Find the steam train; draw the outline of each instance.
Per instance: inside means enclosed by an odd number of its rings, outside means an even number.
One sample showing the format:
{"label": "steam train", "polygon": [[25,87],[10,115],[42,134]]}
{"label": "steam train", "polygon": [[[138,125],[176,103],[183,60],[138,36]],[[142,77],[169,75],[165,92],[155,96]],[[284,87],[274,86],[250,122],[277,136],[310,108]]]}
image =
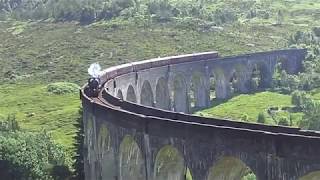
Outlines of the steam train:
{"label": "steam train", "polygon": [[85,89],[85,94],[90,97],[98,97],[99,91],[100,93],[101,86],[101,82],[100,78],[92,77],[88,79],[88,81],[87,85]]}

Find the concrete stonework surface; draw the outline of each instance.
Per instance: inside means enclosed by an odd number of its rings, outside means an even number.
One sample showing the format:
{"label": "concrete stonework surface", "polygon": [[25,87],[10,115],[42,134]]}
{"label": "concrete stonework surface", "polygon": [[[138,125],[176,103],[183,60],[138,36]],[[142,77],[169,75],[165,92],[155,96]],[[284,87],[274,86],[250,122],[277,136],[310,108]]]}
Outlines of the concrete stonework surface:
{"label": "concrete stonework surface", "polygon": [[80,93],[84,110],[85,142],[85,175],[87,180],[186,180],[186,173],[194,180],[239,180],[250,171],[255,174],[258,180],[320,180],[320,133],[295,128],[238,122],[221,119],[206,118],[188,115],[194,108],[204,108],[210,106],[210,91],[214,88],[216,98],[224,99],[229,97],[236,91],[240,93],[247,93],[251,91],[251,82],[254,75],[259,72],[259,86],[263,89],[271,86],[273,75],[278,64],[290,75],[299,72],[307,51],[303,49],[290,49],[242,55],[231,57],[219,57],[217,52],[210,52],[154,59],[133,63],[126,64],[106,69],[101,76],[102,88],[97,97],[90,97],[86,94],[85,86]]}

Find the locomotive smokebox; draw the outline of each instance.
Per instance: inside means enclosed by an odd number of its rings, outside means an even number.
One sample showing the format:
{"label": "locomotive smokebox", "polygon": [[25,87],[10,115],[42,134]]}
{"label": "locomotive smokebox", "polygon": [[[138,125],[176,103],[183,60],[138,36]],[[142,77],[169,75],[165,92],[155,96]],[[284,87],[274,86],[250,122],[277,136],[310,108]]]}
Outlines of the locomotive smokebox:
{"label": "locomotive smokebox", "polygon": [[100,78],[99,78],[92,77],[88,79],[88,87],[91,89],[99,89],[100,83]]}

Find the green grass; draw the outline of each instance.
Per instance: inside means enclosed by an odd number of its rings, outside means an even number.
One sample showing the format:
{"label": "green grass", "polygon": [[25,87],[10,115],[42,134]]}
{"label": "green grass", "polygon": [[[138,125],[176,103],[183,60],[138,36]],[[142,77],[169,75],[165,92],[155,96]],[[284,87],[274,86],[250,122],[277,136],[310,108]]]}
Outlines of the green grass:
{"label": "green grass", "polygon": [[273,124],[275,123],[272,119],[267,113],[268,108],[273,107],[285,107],[292,106],[291,101],[291,95],[285,95],[273,92],[261,92],[253,94],[244,94],[236,96],[230,99],[211,108],[197,112],[195,114],[210,117],[220,117],[233,119],[238,120],[244,115],[248,115],[248,120],[251,122],[256,122],[259,113],[262,112],[266,114],[267,118],[267,124]]}
{"label": "green grass", "polygon": [[78,93],[63,95],[56,95],[47,92],[46,86],[42,85],[36,85],[9,84],[0,86],[0,118],[6,118],[10,114],[15,114],[18,121],[21,127],[26,130],[37,131],[44,129],[51,133],[56,142],[65,146],[65,148],[71,148],[73,143],[73,138],[75,134],[76,130],[74,126],[75,120],[78,116],[78,111],[80,104],[79,96]]}

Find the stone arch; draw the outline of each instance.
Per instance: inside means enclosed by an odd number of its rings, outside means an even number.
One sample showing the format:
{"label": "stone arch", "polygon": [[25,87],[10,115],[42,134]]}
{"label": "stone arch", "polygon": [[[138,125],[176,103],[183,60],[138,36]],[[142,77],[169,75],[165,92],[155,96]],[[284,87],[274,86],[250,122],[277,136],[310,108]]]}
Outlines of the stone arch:
{"label": "stone arch", "polygon": [[156,87],[156,102],[155,107],[162,109],[169,110],[170,108],[170,98],[168,84],[166,80],[162,77],[163,78],[158,79]]}
{"label": "stone arch", "polygon": [[215,88],[216,84],[216,77],[213,71],[211,74],[210,72],[209,82],[210,100],[211,102],[216,99],[216,86]]}
{"label": "stone arch", "polygon": [[128,136],[125,136],[120,145],[119,156],[119,163],[120,167],[119,169],[120,173],[120,177],[119,180],[129,180],[127,179],[134,180],[145,180],[146,176],[144,160],[142,153],[138,145],[135,141],[132,136],[126,135]]}
{"label": "stone arch", "polygon": [[298,179],[301,180],[319,180],[320,178],[320,171],[313,171],[315,172],[311,172],[304,176]]}
{"label": "stone arch", "polygon": [[287,74],[289,69],[289,68],[291,64],[295,64],[294,63],[293,59],[290,59],[290,61],[286,55],[277,55],[279,56],[275,57],[275,70],[285,71]]}
{"label": "stone arch", "polygon": [[[290,65],[290,61],[287,61],[281,57],[278,57],[275,62],[275,64],[273,70],[273,78],[272,76],[273,85],[278,86],[282,86],[281,81],[281,80],[283,76],[287,76],[288,74],[287,67],[291,66]],[[292,61],[291,62],[292,64]]]}
{"label": "stone arch", "polygon": [[[251,90],[254,90],[260,88],[266,88],[271,86],[273,73],[271,72],[270,71],[267,65],[263,63],[258,63],[254,65],[251,72]],[[256,86],[258,87],[255,87]]]}
{"label": "stone arch", "polygon": [[98,151],[98,158],[100,161],[100,179],[104,180],[113,179],[115,176],[116,178],[116,168],[114,154],[114,149],[112,148],[111,141],[110,133],[106,125],[102,124],[99,131],[98,139],[97,143]]}
{"label": "stone arch", "polygon": [[149,81],[145,80],[143,84],[141,89],[140,100],[140,104],[148,106],[154,106],[154,98],[151,86]]}
{"label": "stone arch", "polygon": [[240,160],[236,158],[227,156],[229,157],[224,157],[219,160],[214,166],[210,168],[207,176],[207,180],[246,180],[248,176],[255,176],[248,166]]}
{"label": "stone arch", "polygon": [[136,103],[137,101],[137,100],[136,96],[135,91],[132,85],[129,85],[127,91],[127,93],[126,100],[130,102]]}
{"label": "stone arch", "polygon": [[205,86],[205,77],[202,73],[198,72],[194,72],[192,75],[191,80],[190,87],[188,95],[189,99],[189,106],[191,111],[205,107],[206,107],[207,96],[208,95],[207,90],[207,89]]}
{"label": "stone arch", "polygon": [[250,85],[251,79],[250,79],[252,75],[250,71],[249,69],[248,71],[248,67],[243,64],[236,64],[234,67],[233,73],[231,77],[230,78],[230,82],[232,79],[232,85],[235,93],[248,93],[250,90]]}
{"label": "stone arch", "polygon": [[167,145],[162,148],[161,148],[156,157],[154,168],[154,180],[184,180],[186,179],[187,169],[183,157],[177,149],[169,145]]}
{"label": "stone arch", "polygon": [[289,66],[290,62],[290,60],[289,62],[286,58],[282,57],[278,57],[276,61],[276,64],[278,64],[280,69],[283,70],[288,71],[285,69]]}
{"label": "stone arch", "polygon": [[187,100],[187,87],[186,82],[183,75],[179,74],[175,76],[173,82],[173,90],[172,94],[173,100],[173,108],[175,112],[183,112],[187,113],[189,110]]}
{"label": "stone arch", "polygon": [[228,87],[229,87],[228,77],[226,77],[224,70],[220,68],[214,68],[213,73],[214,73],[215,81],[215,90],[216,98],[219,99],[225,99],[229,97]]}
{"label": "stone arch", "polygon": [[117,97],[122,100],[124,99],[123,96],[123,94],[121,90],[119,89],[117,93]]}
{"label": "stone arch", "polygon": [[237,85],[239,85],[238,81],[239,83],[239,78],[238,74],[236,70],[234,70],[231,74],[230,78],[229,79],[229,84],[230,82],[229,88],[230,90],[230,94],[234,94],[239,92],[239,86]]}

